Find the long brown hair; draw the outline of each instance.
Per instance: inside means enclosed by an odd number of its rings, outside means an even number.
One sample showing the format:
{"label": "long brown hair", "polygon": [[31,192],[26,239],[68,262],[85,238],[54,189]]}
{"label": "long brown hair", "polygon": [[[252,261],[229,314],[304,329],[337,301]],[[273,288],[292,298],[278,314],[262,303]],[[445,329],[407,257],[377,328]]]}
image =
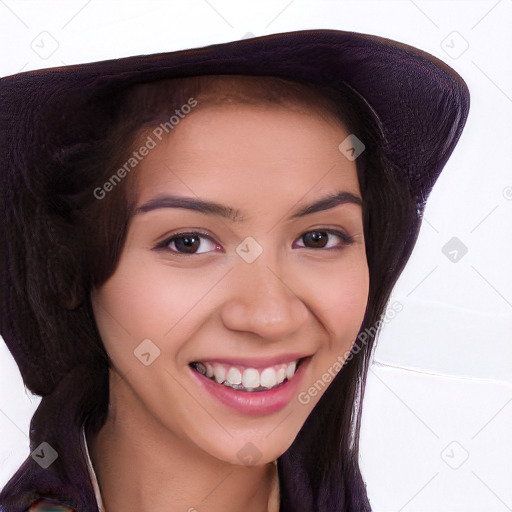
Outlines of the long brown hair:
{"label": "long brown hair", "polygon": [[[194,98],[199,106],[228,102],[272,104],[315,111],[336,120],[365,143],[365,151],[355,160],[363,202],[363,217],[370,285],[367,309],[360,332],[369,333],[361,344],[357,341],[342,370],[336,376],[304,424],[292,445],[278,460],[282,512],[371,511],[359,465],[359,429],[367,371],[379,323],[393,287],[413,249],[421,222],[420,210],[403,174],[386,160],[385,144],[378,118],[358,93],[342,83],[333,88],[276,77],[208,75],[170,79],[133,85],[104,97],[88,110],[66,118],[65,109],[53,122],[64,123],[70,119],[68,134],[61,140],[53,140],[43,165],[46,170],[36,179],[29,175],[22,177],[24,194],[11,186],[12,194],[17,195],[16,208],[3,208],[4,222],[0,238],[7,243],[2,252],[0,331],[20,368],[27,389],[44,397],[31,422],[31,447],[35,448],[45,432],[46,440],[58,404],[69,413],[69,423],[78,425],[88,416],[95,431],[105,422],[108,402],[108,357],[96,327],[89,298],[90,289],[100,286],[115,272],[135,205],[134,187],[137,169],[125,174],[101,199],[93,192],[102,187],[124,163],[136,144],[147,130],[169,120],[174,111]],[[72,476],[63,456],[58,463],[72,485]],[[12,479],[4,491],[15,483]]]}

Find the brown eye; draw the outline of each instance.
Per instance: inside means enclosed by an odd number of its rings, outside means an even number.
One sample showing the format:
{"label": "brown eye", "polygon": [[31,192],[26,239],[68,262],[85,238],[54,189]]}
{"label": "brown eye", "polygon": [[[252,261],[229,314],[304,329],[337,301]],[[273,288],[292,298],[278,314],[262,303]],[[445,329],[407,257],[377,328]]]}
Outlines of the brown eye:
{"label": "brown eye", "polygon": [[200,245],[200,237],[195,234],[186,235],[175,237],[173,242],[174,242],[176,248],[179,252],[194,253],[197,251]]}
{"label": "brown eye", "polygon": [[[203,234],[195,232],[191,232],[189,233],[178,233],[167,239],[157,246],[160,248],[164,248],[176,253],[185,254],[183,255],[201,254],[215,248],[217,245],[210,238]],[[199,247],[203,248],[206,243],[206,249],[198,252]],[[208,248],[209,243],[212,247]]]}
{"label": "brown eye", "polygon": [[328,240],[328,234],[324,231],[313,231],[309,232],[302,236],[303,243],[307,246],[309,243],[311,247],[316,248],[323,248],[327,244]]}
{"label": "brown eye", "polygon": [[[313,230],[302,235],[300,239],[304,244],[305,248],[319,249],[342,248],[343,246],[352,244],[354,240],[343,232],[335,230]],[[332,243],[328,248],[327,246],[330,242],[329,238],[334,236],[341,239],[341,243],[333,246]]]}

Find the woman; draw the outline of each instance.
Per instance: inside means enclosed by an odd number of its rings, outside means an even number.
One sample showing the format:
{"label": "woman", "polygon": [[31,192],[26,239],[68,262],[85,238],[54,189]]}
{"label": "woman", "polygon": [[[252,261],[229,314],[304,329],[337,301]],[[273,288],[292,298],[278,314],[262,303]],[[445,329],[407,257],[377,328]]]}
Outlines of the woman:
{"label": "woman", "polygon": [[358,464],[358,436],[367,366],[391,290],[413,249],[428,194],[460,136],[468,111],[469,95],[463,80],[442,62],[414,48],[373,36],[329,30],[315,30],[279,34],[192,50],[25,73],[0,80],[2,108],[2,215],[2,310],[0,331],[17,362],[28,389],[44,397],[31,422],[31,454],[1,492],[0,505],[7,512],[31,510],[129,510],[366,511],[371,510]]}

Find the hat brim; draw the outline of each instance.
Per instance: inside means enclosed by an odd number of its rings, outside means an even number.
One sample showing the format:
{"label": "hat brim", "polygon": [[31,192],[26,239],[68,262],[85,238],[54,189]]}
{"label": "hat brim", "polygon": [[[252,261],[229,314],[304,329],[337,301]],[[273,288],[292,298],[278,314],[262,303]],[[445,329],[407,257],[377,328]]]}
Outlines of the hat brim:
{"label": "hat brim", "polygon": [[[469,91],[463,79],[448,65],[431,55],[416,48],[377,36],[334,30],[320,29],[281,33],[179,51],[130,57],[26,72],[0,78],[0,146],[6,156],[14,146],[19,152],[32,153],[24,161],[38,161],[35,152],[41,151],[41,145],[34,144],[34,134],[67,129],[64,122],[55,124],[56,110],[68,108],[78,112],[105,95],[131,84],[175,77],[210,74],[269,75],[333,86],[340,83],[347,84],[361,95],[379,118],[384,137],[384,150],[388,158],[403,174],[421,209],[461,134],[469,111]],[[3,175],[9,159],[1,165]]]}

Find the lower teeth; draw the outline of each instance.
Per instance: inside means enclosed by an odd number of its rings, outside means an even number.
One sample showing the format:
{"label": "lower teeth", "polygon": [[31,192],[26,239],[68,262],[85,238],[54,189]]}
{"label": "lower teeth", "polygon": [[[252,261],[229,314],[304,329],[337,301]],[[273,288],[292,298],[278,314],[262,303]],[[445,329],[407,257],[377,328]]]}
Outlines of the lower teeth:
{"label": "lower teeth", "polygon": [[[248,392],[252,392],[267,391],[275,388],[285,383],[289,379],[285,379],[283,382],[276,385],[270,388],[265,388],[267,387],[260,386],[256,388],[245,388],[243,385],[239,384],[239,385],[228,383],[230,382],[225,381],[222,385],[233,388],[239,390],[247,391]],[[212,378],[211,380],[216,380]]]}

